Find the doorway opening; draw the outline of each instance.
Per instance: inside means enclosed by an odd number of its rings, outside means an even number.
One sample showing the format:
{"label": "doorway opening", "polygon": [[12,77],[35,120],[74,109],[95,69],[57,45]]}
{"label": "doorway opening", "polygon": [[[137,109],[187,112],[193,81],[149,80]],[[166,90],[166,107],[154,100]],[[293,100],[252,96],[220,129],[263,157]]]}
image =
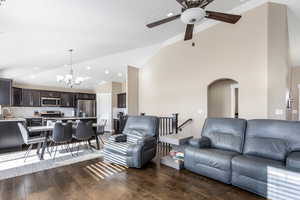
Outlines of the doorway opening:
{"label": "doorway opening", "polygon": [[231,79],[227,79],[225,78],[223,79],[219,79],[214,81],[210,84],[209,85],[207,91],[208,105],[208,109],[207,116],[210,118],[239,118],[239,85],[237,81]]}

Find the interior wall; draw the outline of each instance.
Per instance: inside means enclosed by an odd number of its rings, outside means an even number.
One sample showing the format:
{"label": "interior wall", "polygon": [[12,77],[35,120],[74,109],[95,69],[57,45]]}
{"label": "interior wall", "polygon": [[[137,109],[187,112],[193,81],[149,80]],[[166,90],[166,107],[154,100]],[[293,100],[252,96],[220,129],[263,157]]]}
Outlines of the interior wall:
{"label": "interior wall", "polygon": [[273,119],[279,119],[283,120],[286,119],[286,109],[288,89],[288,75],[289,71],[288,56],[288,31],[287,12],[287,7],[282,5],[273,3],[269,4],[268,15],[268,79],[268,118]]}
{"label": "interior wall", "polygon": [[291,76],[291,95],[294,101],[292,103],[292,110],[293,110],[291,119],[294,120],[299,120],[298,114],[299,112],[299,90],[298,85],[300,85],[300,66],[298,67],[294,67],[290,70],[292,70]]}
{"label": "interior wall", "polygon": [[223,117],[227,118],[234,117],[233,115],[232,117],[232,101],[235,101],[235,99],[231,99],[232,97],[232,87],[231,89],[232,84],[238,83],[232,80],[218,80],[209,85],[208,90],[208,111],[207,116],[215,118],[216,117]]}
{"label": "interior wall", "polygon": [[[170,115],[175,112],[179,113],[179,117],[181,122],[189,118],[193,118],[192,131],[193,135],[199,136],[203,124],[207,115],[207,88],[210,83],[215,80],[225,78],[236,80],[239,84],[239,109],[240,117],[249,119],[254,118],[268,118],[268,59],[271,55],[268,52],[268,30],[269,26],[268,21],[268,17],[274,16],[269,14],[268,10],[274,8],[268,3],[244,13],[242,18],[238,23],[234,25],[223,23],[218,24],[195,35],[193,41],[186,42],[181,41],[163,48],[153,57],[148,61],[145,67],[140,71],[139,92],[140,112],[158,115]],[[196,46],[192,47],[191,42],[195,42]]]}
{"label": "interior wall", "polygon": [[129,116],[130,115],[139,115],[139,69],[131,66],[128,66],[127,71],[127,79],[126,84],[127,82],[126,93],[127,93],[126,98],[126,102]]}

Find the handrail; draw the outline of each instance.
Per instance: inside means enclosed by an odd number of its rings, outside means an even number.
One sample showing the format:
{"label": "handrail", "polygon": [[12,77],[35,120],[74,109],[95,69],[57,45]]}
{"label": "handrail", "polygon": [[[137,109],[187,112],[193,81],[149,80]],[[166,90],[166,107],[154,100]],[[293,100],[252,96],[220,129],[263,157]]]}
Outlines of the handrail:
{"label": "handrail", "polygon": [[191,118],[187,120],[181,124],[178,128],[179,131],[182,131],[182,128],[187,124],[193,121],[193,119]]}

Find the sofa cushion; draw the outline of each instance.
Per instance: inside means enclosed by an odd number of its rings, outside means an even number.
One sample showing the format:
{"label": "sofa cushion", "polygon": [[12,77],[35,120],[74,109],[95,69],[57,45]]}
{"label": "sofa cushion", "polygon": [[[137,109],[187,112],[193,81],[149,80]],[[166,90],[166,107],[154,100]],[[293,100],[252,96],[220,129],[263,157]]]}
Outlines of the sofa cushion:
{"label": "sofa cushion", "polygon": [[185,159],[193,159],[193,162],[196,168],[198,164],[199,166],[204,165],[222,170],[226,171],[231,170],[231,160],[233,156],[240,155],[237,153],[232,151],[228,151],[216,149],[201,149],[190,147],[189,147],[185,149]]}
{"label": "sofa cushion", "polygon": [[210,139],[211,143],[211,147],[214,148],[226,150],[233,151],[240,153],[242,152],[244,142],[244,138],[246,126],[246,120],[241,119],[223,118],[208,118],[205,123],[202,132],[202,136],[204,136]]}
{"label": "sofa cushion", "polygon": [[126,124],[123,131],[123,134],[129,135],[146,136],[157,136],[158,134],[159,124],[159,120],[157,117],[151,116],[130,116],[127,120]]}
{"label": "sofa cushion", "polygon": [[279,120],[249,120],[247,124],[245,144],[244,150],[244,154],[249,155],[254,155],[264,157],[268,159],[272,159],[281,161],[285,161],[287,154],[293,151],[300,150],[300,122],[289,121]]}
{"label": "sofa cushion", "polygon": [[253,137],[247,137],[245,152],[244,151],[245,154],[250,155],[262,157],[275,160],[284,161],[288,152],[288,145],[284,140],[273,138]]}
{"label": "sofa cushion", "polygon": [[268,172],[268,167],[277,167],[281,168],[284,167],[284,162],[258,157],[246,155],[240,155],[242,156],[237,156],[232,159],[232,171],[233,173],[238,174],[255,179],[265,182],[267,182]]}

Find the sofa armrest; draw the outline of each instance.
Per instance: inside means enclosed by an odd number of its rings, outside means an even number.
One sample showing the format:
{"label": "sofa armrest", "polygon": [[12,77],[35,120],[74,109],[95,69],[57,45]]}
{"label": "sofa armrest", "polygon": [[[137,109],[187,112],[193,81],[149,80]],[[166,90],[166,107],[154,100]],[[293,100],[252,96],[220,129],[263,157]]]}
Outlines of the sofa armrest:
{"label": "sofa armrest", "polygon": [[289,155],[287,158],[286,163],[286,167],[289,169],[295,170],[299,171],[300,169],[300,151],[296,152],[293,152],[290,154]]}
{"label": "sofa armrest", "polygon": [[191,146],[197,148],[210,148],[211,144],[210,139],[206,137],[202,137],[198,139],[190,139],[189,142],[189,146]]}
{"label": "sofa armrest", "polygon": [[150,145],[155,144],[157,140],[155,139],[157,138],[150,136],[152,137],[146,137],[142,139],[137,140],[137,144],[142,146],[146,145]]}
{"label": "sofa armrest", "polygon": [[119,134],[117,135],[113,135],[109,137],[109,140],[113,142],[126,142],[127,140],[127,135],[123,134]]}

